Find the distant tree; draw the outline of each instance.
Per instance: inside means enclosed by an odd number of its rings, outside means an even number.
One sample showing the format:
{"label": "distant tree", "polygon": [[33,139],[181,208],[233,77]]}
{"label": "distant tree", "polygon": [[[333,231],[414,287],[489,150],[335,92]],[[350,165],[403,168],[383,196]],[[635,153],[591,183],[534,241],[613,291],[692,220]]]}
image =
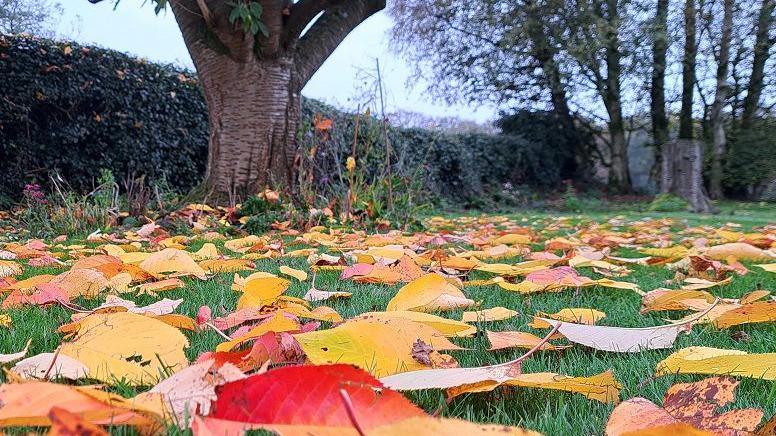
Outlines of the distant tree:
{"label": "distant tree", "polygon": [[46,36],[54,35],[52,29],[58,17],[62,12],[62,6],[57,2],[53,2],[49,0],[0,0],[0,32],[9,34],[28,33]]}
{"label": "distant tree", "polygon": [[722,179],[723,175],[723,160],[726,150],[726,131],[723,111],[728,99],[729,88],[728,83],[731,38],[733,22],[733,14],[734,4],[733,0],[723,0],[723,15],[720,36],[718,42],[716,84],[715,95],[710,114],[710,121],[713,138],[711,171],[709,187],[709,193],[712,198],[718,199],[723,197]]}
{"label": "distant tree", "polygon": [[[553,110],[571,138],[581,138],[569,100],[569,83],[561,61],[560,45],[553,28],[559,20],[558,12],[563,9],[563,0],[482,0],[462,1],[440,0],[397,0],[390,3],[389,12],[395,21],[392,33],[393,48],[415,65],[417,73],[428,77],[430,94],[447,101],[490,102],[519,109]],[[590,152],[585,144],[578,142],[576,146],[578,161],[577,175],[587,174]]]}

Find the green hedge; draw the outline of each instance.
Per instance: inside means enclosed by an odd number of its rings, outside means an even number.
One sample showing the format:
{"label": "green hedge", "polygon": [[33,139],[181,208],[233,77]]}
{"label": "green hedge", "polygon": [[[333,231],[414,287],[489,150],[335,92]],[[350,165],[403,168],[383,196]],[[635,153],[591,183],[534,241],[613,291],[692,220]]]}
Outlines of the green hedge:
{"label": "green hedge", "polygon": [[[153,64],[111,50],[25,36],[0,36],[0,81],[4,89],[0,102],[0,196],[17,200],[24,184],[34,180],[43,184],[55,169],[75,190],[90,191],[101,169],[111,169],[119,180],[131,174],[142,175],[153,182],[163,179],[176,190],[186,191],[200,182],[206,165],[208,132],[205,103],[193,74],[168,65]],[[559,147],[552,135],[532,135],[530,141],[516,132],[507,135],[449,134],[418,129],[391,129],[389,133],[397,172],[422,176],[429,194],[441,196],[460,203],[479,199],[487,190],[498,189],[505,183],[555,186],[566,176],[564,166],[568,159],[564,146]],[[315,113],[334,120],[334,126],[317,154],[318,178],[332,177],[345,162],[353,144],[354,116],[314,100],[304,99],[302,144],[315,140],[310,125]],[[374,142],[370,156],[361,163],[372,178],[382,173],[384,137],[380,123],[373,117],[361,122],[361,140]]]}
{"label": "green hedge", "polygon": [[133,173],[138,176],[144,174],[151,180],[165,179],[170,185],[185,191],[198,183],[204,173],[208,135],[205,103],[195,81],[190,74],[169,66],[153,64],[110,50],[21,36],[0,36],[0,80],[3,96],[0,100],[0,195],[17,199],[24,184],[33,180],[45,182],[54,169],[76,190],[85,191],[91,189],[101,169],[111,169],[119,180]]}
{"label": "green hedge", "polygon": [[774,154],[776,150],[776,118],[770,117],[758,120],[747,130],[739,130],[734,133],[727,150],[724,172],[723,185],[727,195],[737,198],[755,199],[766,201],[776,201],[776,158]]}

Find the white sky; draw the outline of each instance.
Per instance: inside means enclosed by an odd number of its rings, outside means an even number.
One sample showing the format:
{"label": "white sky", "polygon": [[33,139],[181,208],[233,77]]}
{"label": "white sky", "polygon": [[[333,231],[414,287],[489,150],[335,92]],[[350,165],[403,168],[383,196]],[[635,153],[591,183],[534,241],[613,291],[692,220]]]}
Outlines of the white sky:
{"label": "white sky", "polygon": [[[486,106],[448,105],[442,102],[436,102],[424,93],[424,85],[420,83],[409,89],[407,85],[411,75],[411,67],[402,59],[389,50],[387,33],[393,21],[383,12],[372,17],[352,32],[315,75],[303,90],[305,96],[320,99],[346,110],[355,110],[363,80],[358,81],[360,70],[374,70],[375,58],[379,58],[384,77],[383,82],[388,95],[386,101],[388,112],[403,109],[435,116],[452,116],[486,122],[495,118],[496,108]],[[122,0],[117,10],[113,11],[113,2],[108,0],[94,6],[86,0],[61,0],[64,13],[59,23],[58,32],[63,38],[73,39],[84,44],[93,44],[133,54],[153,61],[171,63],[194,69],[191,61],[171,12],[162,12],[159,16],[155,15],[150,0],[143,6],[143,0]]]}

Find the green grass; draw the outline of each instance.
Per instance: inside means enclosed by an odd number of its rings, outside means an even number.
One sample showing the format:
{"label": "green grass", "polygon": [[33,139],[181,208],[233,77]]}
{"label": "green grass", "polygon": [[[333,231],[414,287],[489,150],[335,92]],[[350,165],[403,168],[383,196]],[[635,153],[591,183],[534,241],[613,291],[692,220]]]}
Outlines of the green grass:
{"label": "green grass", "polygon": [[[722,331],[709,326],[696,326],[689,335],[680,335],[673,350],[646,351],[638,353],[608,353],[577,346],[561,352],[538,352],[524,363],[524,372],[554,372],[577,376],[587,376],[611,369],[622,386],[621,399],[642,396],[660,404],[667,389],[672,383],[699,380],[701,376],[669,376],[652,379],[656,364],[677,349],[695,345],[743,350],[752,353],[776,352],[776,323],[745,325]],[[588,400],[581,395],[529,388],[510,388],[489,393],[465,394],[446,405],[442,392],[426,391],[410,394],[409,398],[430,412],[440,411],[441,415],[481,422],[491,422],[520,426],[551,435],[601,435],[613,405]],[[536,311],[552,313],[567,307],[595,308],[608,314],[600,325],[631,327],[663,325],[665,318],[677,318],[687,313],[667,312],[639,314],[640,296],[633,292],[597,287],[525,296],[505,291],[495,286],[465,288],[468,297],[481,302],[483,308],[502,306],[518,311],[518,316],[506,321],[479,323],[477,336],[453,341],[471,350],[451,352],[464,368],[504,362],[520,356],[523,350],[491,352],[483,330],[522,330],[542,336],[543,331],[536,331],[527,326]],[[626,211],[583,214],[552,214],[528,212],[511,215],[514,220],[532,226],[539,231],[554,217],[564,215],[570,217],[572,223],[603,222],[615,217],[633,220],[645,217],[672,217],[691,225],[719,225],[729,222],[740,223],[745,230],[776,221],[774,206],[731,204],[723,206],[723,212],[715,216],[698,216],[686,213],[637,213]],[[69,320],[70,312],[59,306],[8,311],[14,322],[10,329],[0,329],[0,353],[17,352],[30,337],[33,342],[29,355],[54,350],[62,339],[56,328]],[[382,310],[400,286],[368,285],[339,280],[339,271],[318,273],[316,285],[319,289],[353,292],[353,298],[326,302],[345,318],[369,311]],[[159,298],[184,298],[178,312],[194,317],[200,305],[208,305],[216,312],[221,306],[230,312],[236,306],[237,294],[230,290],[233,274],[221,274],[205,281],[187,280],[187,288],[162,293]],[[776,414],[776,381],[744,379],[739,387],[736,401],[728,407],[756,407],[764,410],[766,418]],[[731,284],[710,291],[722,297],[737,297],[756,289],[776,290],[776,275],[751,267],[748,275],[734,278]],[[632,266],[633,274],[620,280],[635,282],[646,292],[664,285],[673,274],[662,267]],[[185,332],[192,343],[186,354],[193,360],[202,352],[212,350],[222,339],[214,332],[209,330],[197,333]],[[280,262],[273,260],[256,261],[256,270],[277,273]],[[301,298],[310,284],[294,282],[287,294]],[[308,269],[305,259],[283,259],[282,264],[301,269]],[[48,272],[55,273],[62,270],[26,268],[23,278]],[[731,338],[731,333],[738,330],[748,333],[750,342],[738,342]],[[126,385],[112,388],[126,397],[138,392]],[[130,298],[141,304],[149,304],[159,299],[144,296]],[[580,268],[581,274],[596,278],[600,277],[588,268]],[[489,278],[489,274],[473,272],[469,279]],[[461,311],[443,313],[448,318],[460,319]],[[99,301],[77,301],[87,307],[97,306]],[[191,244],[190,251],[198,249],[202,243]],[[632,250],[621,250],[617,253],[634,254]],[[498,260],[507,263],[521,259]]]}

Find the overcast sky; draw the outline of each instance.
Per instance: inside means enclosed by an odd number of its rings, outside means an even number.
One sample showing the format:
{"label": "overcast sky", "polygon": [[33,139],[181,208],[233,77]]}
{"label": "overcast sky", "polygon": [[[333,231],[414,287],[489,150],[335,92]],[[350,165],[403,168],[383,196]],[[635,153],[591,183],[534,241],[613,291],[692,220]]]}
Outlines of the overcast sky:
{"label": "overcast sky", "polygon": [[[384,76],[384,85],[388,93],[386,110],[390,112],[401,109],[414,111],[436,116],[457,116],[482,122],[490,121],[495,117],[496,109],[492,107],[459,105],[451,106],[433,100],[425,95],[422,83],[408,90],[407,83],[412,71],[405,61],[389,51],[387,34],[392,24],[391,19],[383,12],[372,17],[352,32],[327,61],[302,91],[305,96],[321,99],[347,110],[355,110],[358,97],[363,89],[363,70],[374,70],[375,59],[379,58]],[[94,6],[85,0],[66,0],[61,2],[65,12],[59,23],[58,32],[62,37],[74,39],[82,43],[93,44],[129,53],[155,61],[172,63],[194,69],[171,12],[162,12],[159,16],[155,16],[150,0],[142,7],[143,0],[122,0],[117,10],[113,11],[113,2],[106,1]]]}

